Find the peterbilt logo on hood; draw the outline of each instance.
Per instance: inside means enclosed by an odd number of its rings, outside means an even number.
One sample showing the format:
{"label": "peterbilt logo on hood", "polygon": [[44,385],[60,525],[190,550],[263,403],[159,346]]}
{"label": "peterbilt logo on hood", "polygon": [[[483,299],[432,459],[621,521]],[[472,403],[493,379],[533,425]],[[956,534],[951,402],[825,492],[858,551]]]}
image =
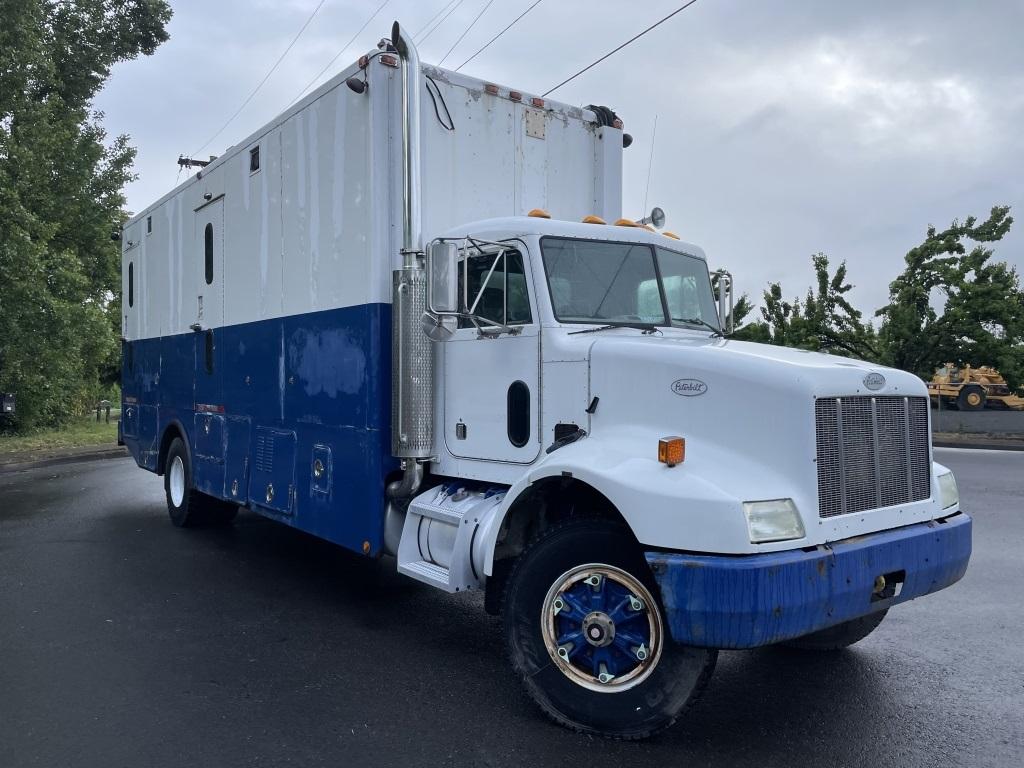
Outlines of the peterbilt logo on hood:
{"label": "peterbilt logo on hood", "polygon": [[671,385],[672,392],[678,395],[690,397],[702,395],[707,392],[708,388],[707,384],[698,379],[689,379],[681,379],[674,381]]}
{"label": "peterbilt logo on hood", "polygon": [[864,377],[863,382],[864,385],[868,390],[875,391],[879,390],[885,386],[886,380],[882,374],[875,372],[871,372]]}

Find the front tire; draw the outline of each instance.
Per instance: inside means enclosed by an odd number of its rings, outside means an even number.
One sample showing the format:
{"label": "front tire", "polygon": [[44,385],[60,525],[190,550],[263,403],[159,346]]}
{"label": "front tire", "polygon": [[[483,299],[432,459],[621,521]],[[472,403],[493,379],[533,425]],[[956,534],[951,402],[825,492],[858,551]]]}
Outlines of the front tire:
{"label": "front tire", "polygon": [[978,411],[984,409],[987,397],[984,388],[978,385],[970,385],[963,388],[959,394],[957,400],[957,406],[960,410],[967,411]]}
{"label": "front tire", "polygon": [[553,721],[580,732],[625,739],[641,739],[670,726],[702,693],[714,668],[717,651],[677,645],[669,637],[662,607],[646,561],[626,527],[607,521],[577,520],[549,529],[519,557],[509,577],[504,608],[506,637],[510,659],[530,696]]}
{"label": "front tire", "polygon": [[186,447],[181,438],[175,438],[170,445],[164,467],[165,496],[170,520],[177,527],[191,527],[221,525],[231,522],[237,513],[237,505],[208,496],[194,489],[191,465]]}

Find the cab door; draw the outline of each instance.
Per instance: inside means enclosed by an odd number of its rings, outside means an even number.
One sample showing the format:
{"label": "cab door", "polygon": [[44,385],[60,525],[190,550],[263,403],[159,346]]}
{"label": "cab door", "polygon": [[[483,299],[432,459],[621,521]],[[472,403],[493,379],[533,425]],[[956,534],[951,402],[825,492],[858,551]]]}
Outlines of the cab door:
{"label": "cab door", "polygon": [[523,246],[517,243],[503,249],[492,249],[467,258],[460,273],[460,295],[466,295],[468,305],[475,305],[473,321],[461,319],[458,328],[444,346],[444,438],[447,449],[452,455],[462,458],[514,463],[531,463],[540,453],[539,323],[532,288],[533,284]]}

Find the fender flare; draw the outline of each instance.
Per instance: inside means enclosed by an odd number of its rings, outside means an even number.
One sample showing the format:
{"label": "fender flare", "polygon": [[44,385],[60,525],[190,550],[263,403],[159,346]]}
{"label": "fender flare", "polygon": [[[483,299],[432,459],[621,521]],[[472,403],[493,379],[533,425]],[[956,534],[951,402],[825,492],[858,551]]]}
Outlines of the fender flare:
{"label": "fender flare", "polygon": [[[656,439],[652,434],[634,432],[627,436],[620,433],[601,439],[590,436],[557,450],[532,467],[508,489],[504,501],[480,522],[472,555],[477,572],[492,577],[498,539],[508,514],[533,484],[549,478],[564,476],[588,485],[607,499],[629,527],[640,544],[656,548],[685,549],[726,554],[747,554],[752,551],[740,496],[735,488],[723,483],[722,462],[726,449],[705,444],[697,455],[674,469],[658,462],[654,450]],[[730,472],[739,471],[757,479],[757,485],[770,495],[788,489],[787,478],[749,457],[737,457],[732,452]]]}
{"label": "fender flare", "polygon": [[171,440],[166,440],[169,430],[176,429],[183,442],[185,447],[190,469],[192,468],[193,462],[189,434],[183,423],[179,418],[175,417],[168,421],[161,432],[160,442],[158,450],[158,464],[156,473],[162,476],[164,473],[164,465],[166,461],[166,453],[164,447],[165,440],[169,449]]}

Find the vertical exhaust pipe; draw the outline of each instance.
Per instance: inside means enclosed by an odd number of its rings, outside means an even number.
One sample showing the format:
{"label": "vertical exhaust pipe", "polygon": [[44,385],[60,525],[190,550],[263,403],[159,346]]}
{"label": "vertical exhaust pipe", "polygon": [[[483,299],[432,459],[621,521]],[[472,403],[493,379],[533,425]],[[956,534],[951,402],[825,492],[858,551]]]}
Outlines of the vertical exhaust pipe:
{"label": "vertical exhaust pipe", "polygon": [[399,54],[401,61],[403,99],[402,104],[403,202],[403,266],[415,266],[415,254],[422,251],[421,212],[420,115],[420,96],[422,75],[418,53],[413,42],[400,28],[399,22],[395,21],[392,28],[392,42]]}
{"label": "vertical exhaust pipe", "polygon": [[404,476],[388,485],[387,496],[385,549],[395,553],[407,502],[418,491],[423,479],[423,461],[433,455],[433,385],[434,369],[433,346],[421,329],[420,320],[426,308],[426,277],[423,264],[421,218],[420,113],[421,68],[415,45],[395,21],[390,38],[401,59],[402,93],[403,236],[401,249],[402,267],[393,271],[392,332],[392,399],[391,440],[392,454],[403,461]]}

